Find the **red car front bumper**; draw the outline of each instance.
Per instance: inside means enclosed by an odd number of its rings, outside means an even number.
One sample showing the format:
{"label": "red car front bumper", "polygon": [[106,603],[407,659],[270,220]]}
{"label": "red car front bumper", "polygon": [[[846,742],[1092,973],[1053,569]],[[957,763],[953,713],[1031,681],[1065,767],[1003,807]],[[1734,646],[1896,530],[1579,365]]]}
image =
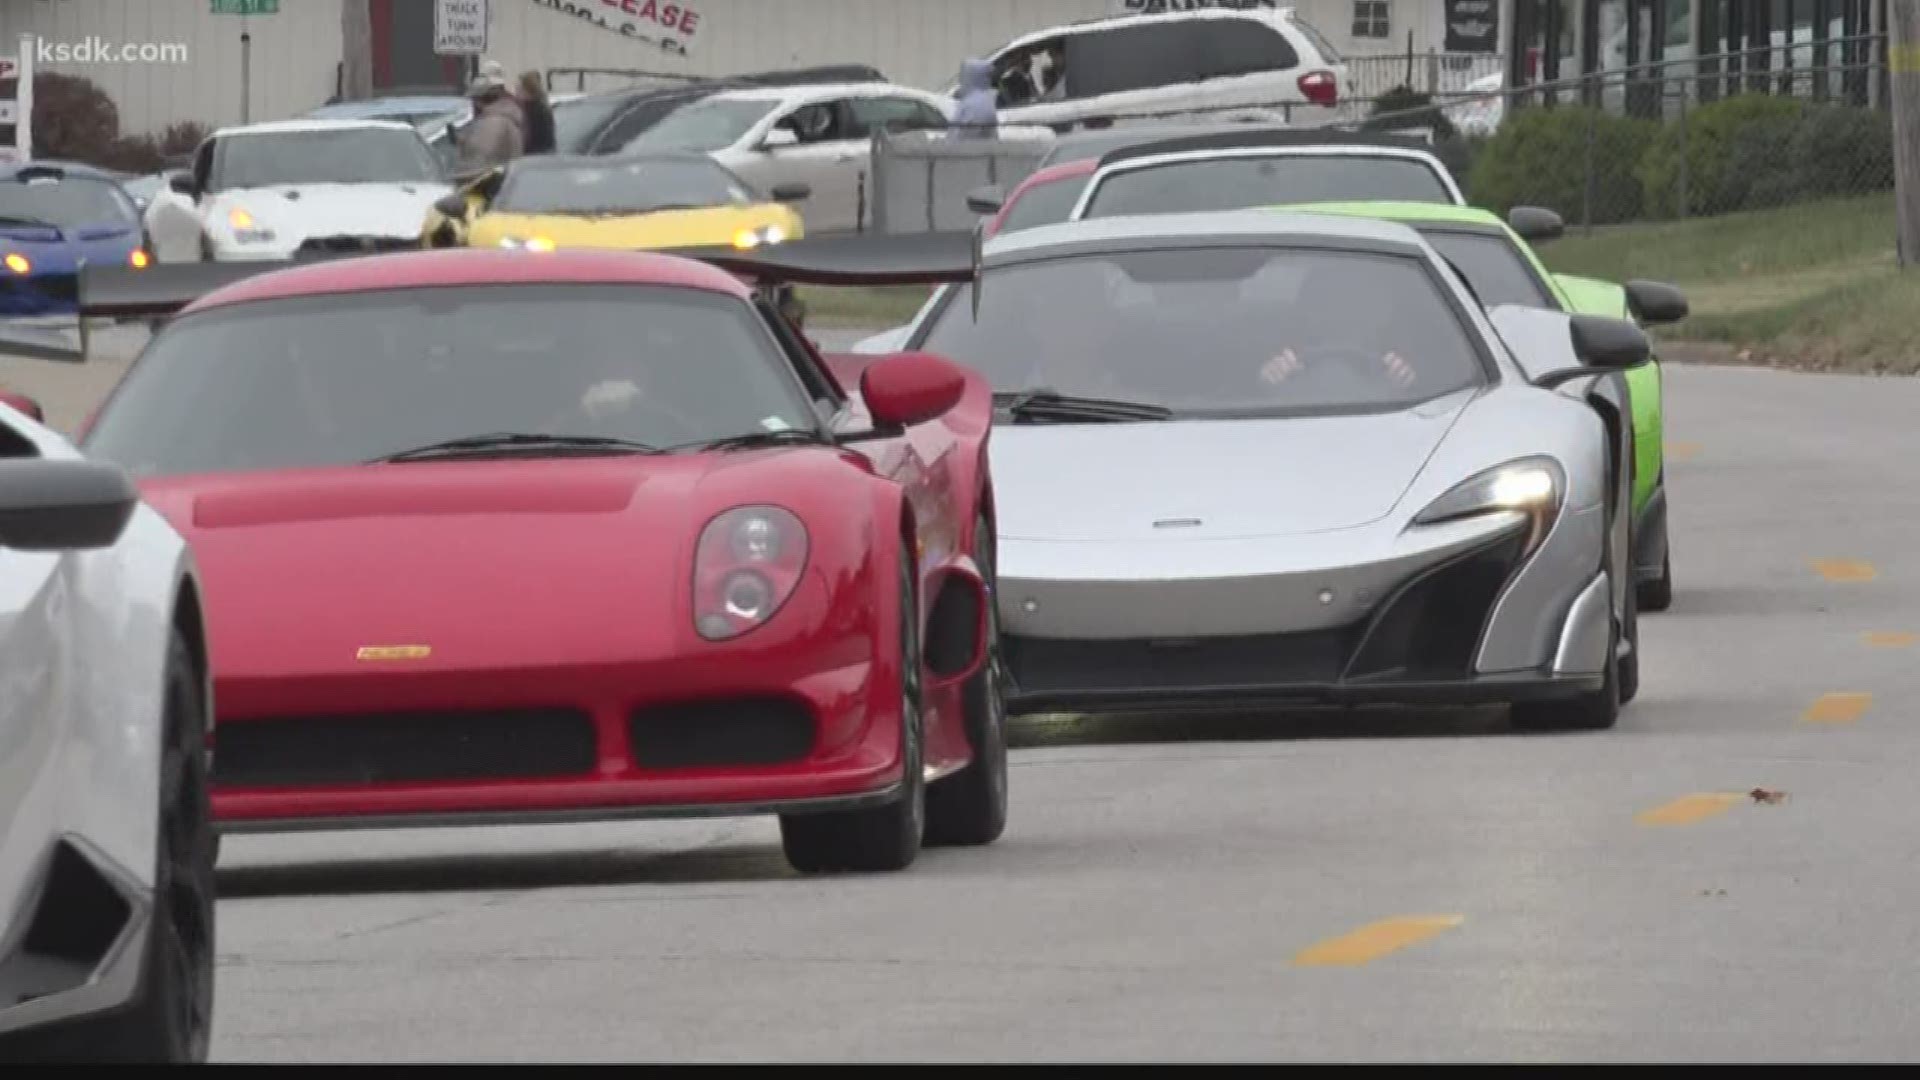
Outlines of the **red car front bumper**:
{"label": "red car front bumper", "polygon": [[638,817],[721,816],[832,810],[888,799],[899,788],[901,754],[898,682],[888,660],[874,661],[867,640],[847,637],[829,646],[726,649],[704,658],[673,657],[634,663],[513,670],[385,672],[222,680],[215,685],[221,715],[215,738],[213,805],[217,827],[230,832],[537,822]]}

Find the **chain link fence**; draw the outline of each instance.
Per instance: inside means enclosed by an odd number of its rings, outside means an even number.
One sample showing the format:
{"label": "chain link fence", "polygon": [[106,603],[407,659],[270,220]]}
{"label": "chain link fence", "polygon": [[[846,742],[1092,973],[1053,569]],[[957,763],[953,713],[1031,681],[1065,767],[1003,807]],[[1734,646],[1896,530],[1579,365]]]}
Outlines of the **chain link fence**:
{"label": "chain link fence", "polygon": [[[1866,36],[1674,60],[1515,89],[1422,91],[1397,78],[1391,94],[1346,102],[1337,110],[1282,101],[1267,107],[1129,114],[1104,118],[1096,127],[1267,120],[1306,128],[1424,130],[1472,203],[1503,211],[1515,205],[1548,206],[1580,229],[1756,210],[1889,192],[1895,183],[1884,35]],[[1009,190],[1032,172],[1053,142],[1028,138],[956,139],[948,132],[874,132],[867,228],[882,232],[942,231],[970,227],[976,218],[966,205],[966,193],[987,183]],[[1409,88],[1420,97],[1406,109]]]}

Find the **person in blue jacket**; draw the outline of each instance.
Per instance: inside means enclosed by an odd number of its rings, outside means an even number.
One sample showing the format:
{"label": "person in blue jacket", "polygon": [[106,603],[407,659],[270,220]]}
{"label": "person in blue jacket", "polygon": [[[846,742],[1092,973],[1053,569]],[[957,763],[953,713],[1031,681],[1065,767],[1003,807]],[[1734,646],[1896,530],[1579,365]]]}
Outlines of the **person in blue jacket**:
{"label": "person in blue jacket", "polygon": [[993,84],[993,69],[990,61],[970,58],[961,65],[958,102],[953,121],[955,138],[994,138],[997,133],[997,92]]}

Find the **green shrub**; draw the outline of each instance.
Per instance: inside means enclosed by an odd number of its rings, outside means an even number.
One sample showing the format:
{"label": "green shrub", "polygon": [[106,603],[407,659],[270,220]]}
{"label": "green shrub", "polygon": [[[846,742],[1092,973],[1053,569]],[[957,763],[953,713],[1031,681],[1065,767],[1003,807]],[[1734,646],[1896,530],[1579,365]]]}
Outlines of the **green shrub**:
{"label": "green shrub", "polygon": [[1723,213],[1745,208],[1750,198],[1772,198],[1783,182],[1754,174],[1756,168],[1762,175],[1792,167],[1788,157],[1794,132],[1801,124],[1806,105],[1799,98],[1761,94],[1741,94],[1696,108],[1683,118],[1663,124],[1636,168],[1647,216],[1663,218],[1680,216],[1683,160],[1687,215]]}
{"label": "green shrub", "polygon": [[1828,104],[1807,107],[1784,157],[1794,166],[1796,198],[1813,199],[1857,195],[1890,189],[1894,186],[1894,160],[1891,115],[1885,111],[1853,106]]}
{"label": "green shrub", "polygon": [[[1655,122],[1611,114],[1592,108],[1534,106],[1511,111],[1497,133],[1480,149],[1472,165],[1469,185],[1474,203],[1504,213],[1519,204],[1552,208],[1572,223],[1608,224],[1632,220],[1641,214],[1641,188],[1634,173],[1657,129]],[[1593,179],[1591,205],[1588,199],[1589,165]]]}

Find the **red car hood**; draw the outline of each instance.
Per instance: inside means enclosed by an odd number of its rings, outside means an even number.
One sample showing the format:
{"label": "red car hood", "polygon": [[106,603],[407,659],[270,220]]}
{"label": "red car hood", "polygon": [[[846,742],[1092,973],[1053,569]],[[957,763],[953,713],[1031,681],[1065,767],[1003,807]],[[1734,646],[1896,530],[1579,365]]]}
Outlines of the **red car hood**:
{"label": "red car hood", "polygon": [[189,539],[203,574],[211,646],[224,679],[368,670],[360,650],[426,645],[432,653],[398,666],[410,671],[496,669],[561,663],[588,664],[671,650],[689,619],[690,553],[701,522],[693,492],[713,473],[761,454],[730,457],[616,458],[422,463],[146,480],[144,497]]}

